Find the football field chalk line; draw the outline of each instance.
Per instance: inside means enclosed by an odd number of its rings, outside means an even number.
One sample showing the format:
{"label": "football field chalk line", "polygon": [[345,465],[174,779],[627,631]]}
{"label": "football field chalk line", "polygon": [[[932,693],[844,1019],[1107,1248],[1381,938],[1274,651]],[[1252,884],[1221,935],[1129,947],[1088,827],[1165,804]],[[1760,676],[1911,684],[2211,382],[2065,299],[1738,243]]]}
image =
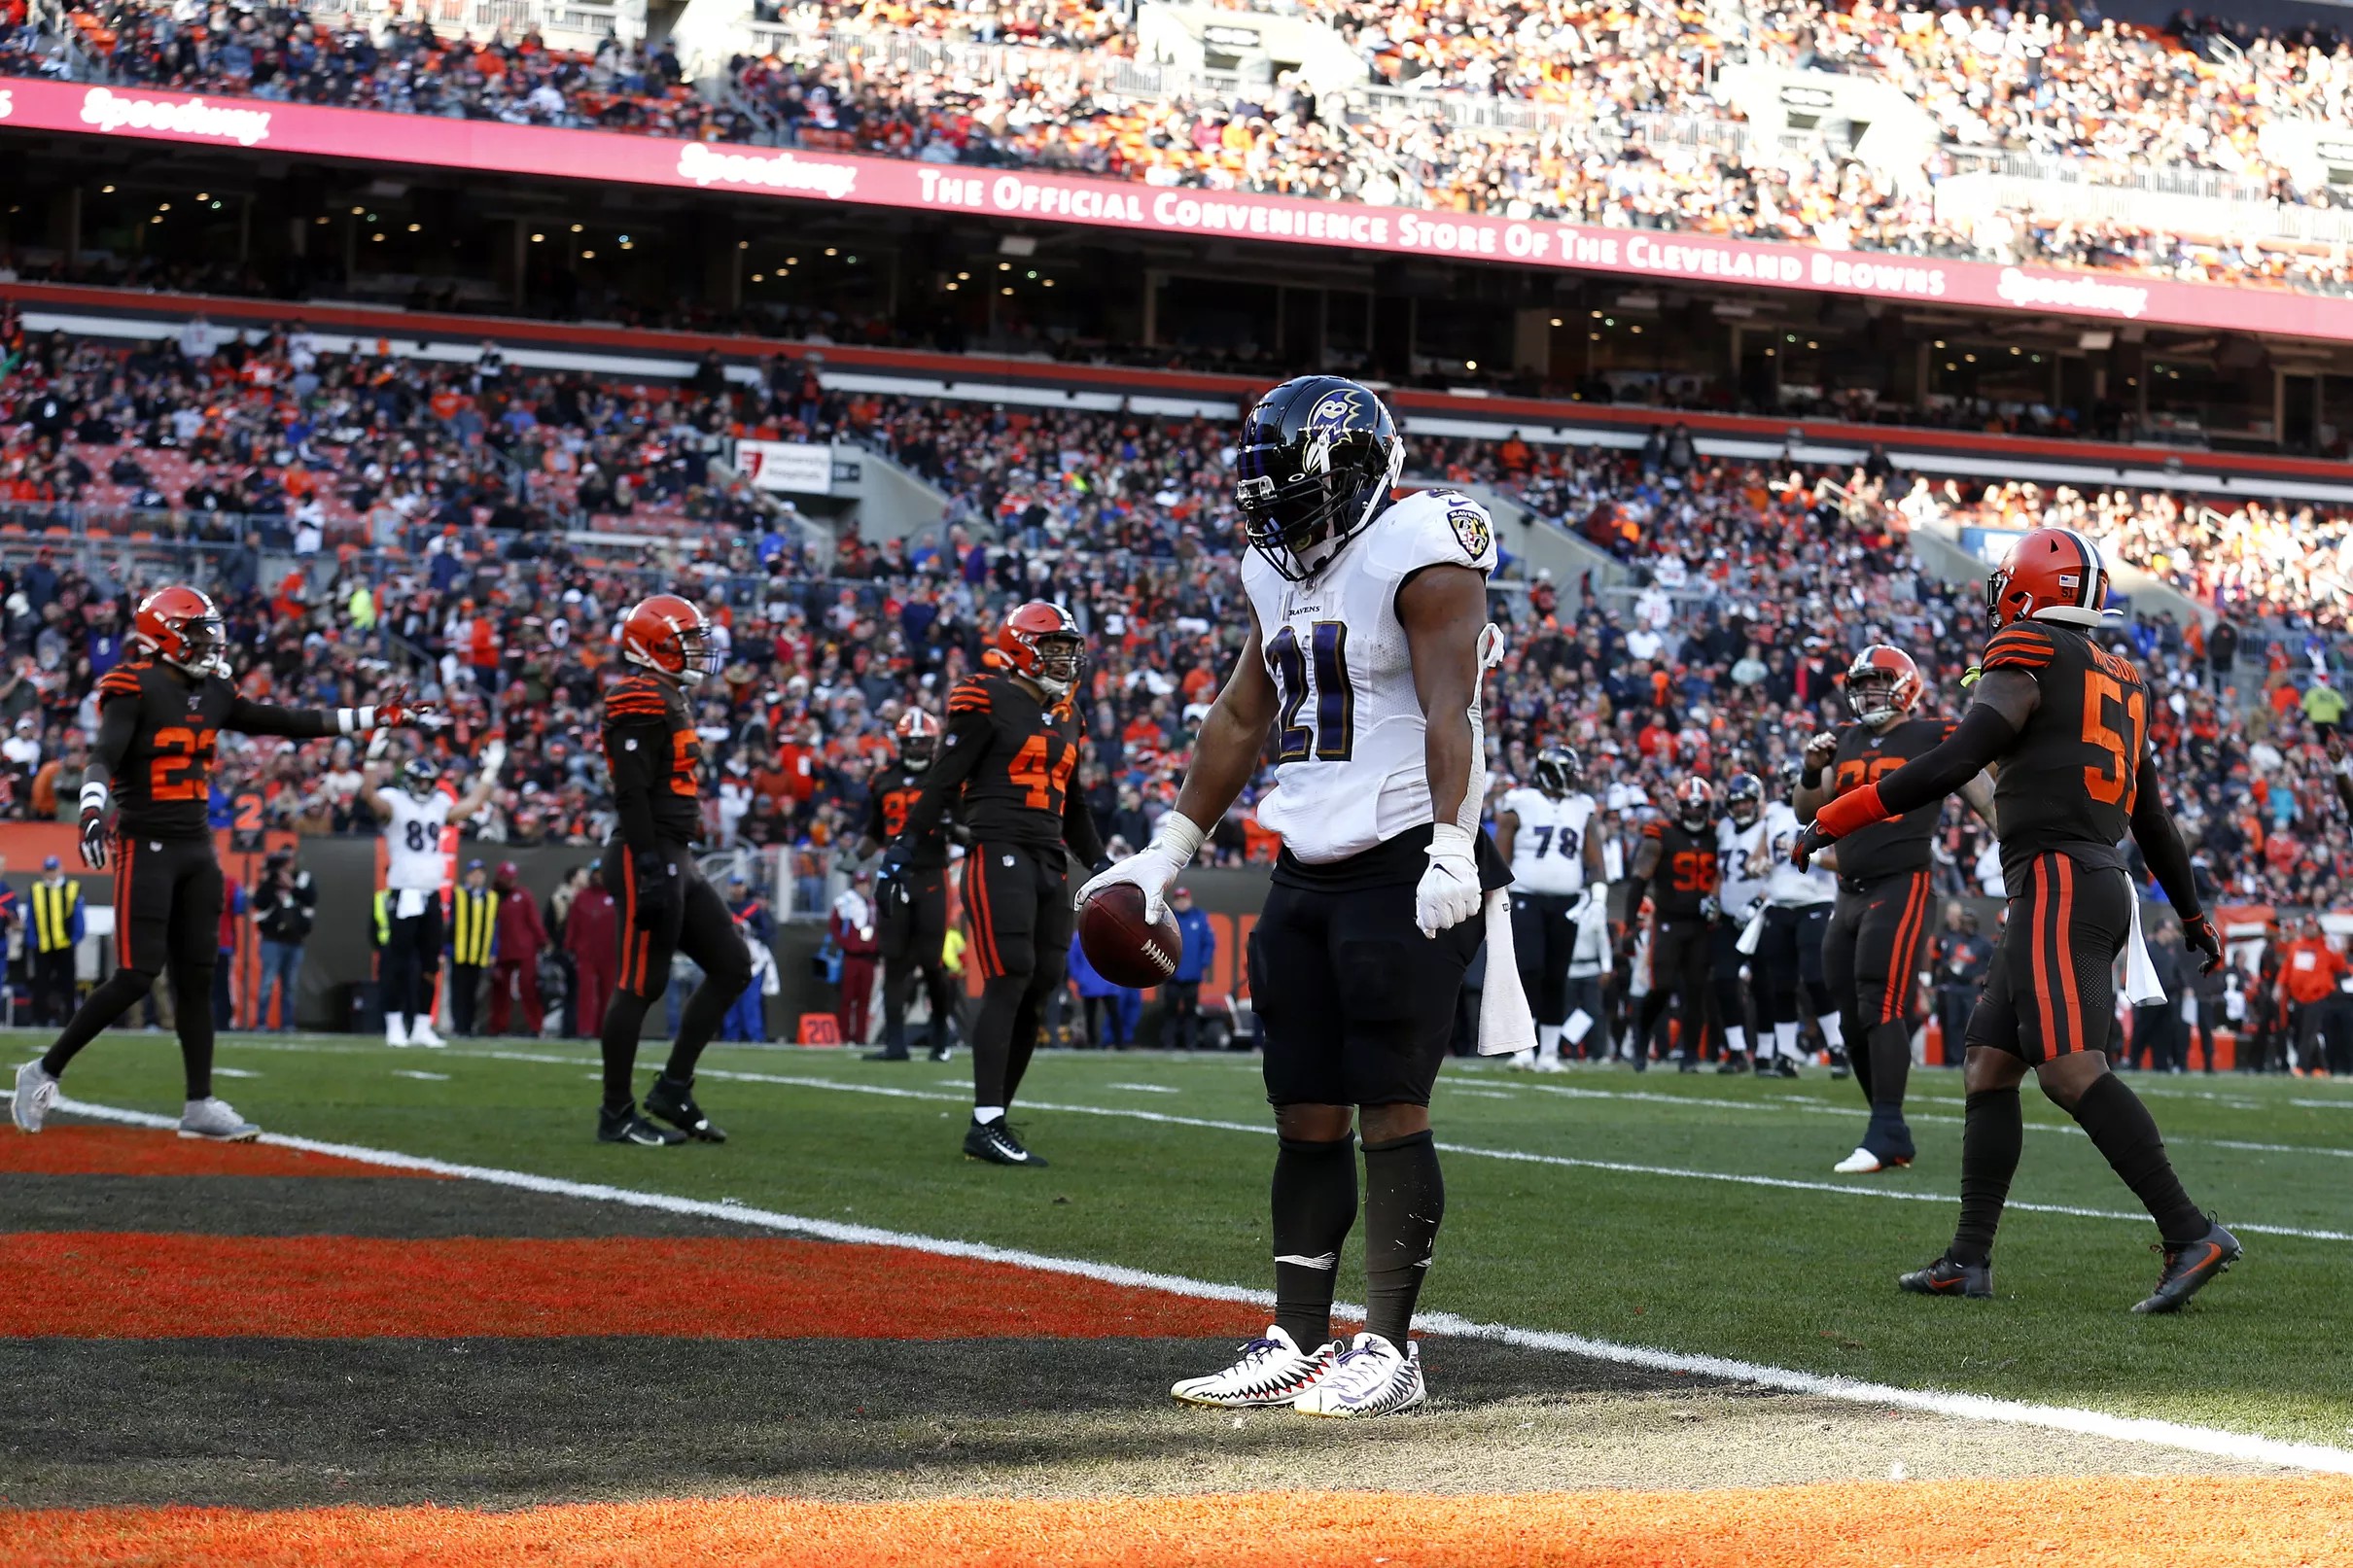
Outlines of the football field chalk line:
{"label": "football field chalk line", "polygon": [[[2141,1443],[2248,1462],[2353,1476],[2353,1450],[2162,1420],[1934,1389],[1911,1389],[1703,1354],[1675,1352],[1564,1333],[1476,1321],[1447,1312],[1419,1313],[1416,1326],[1428,1335],[1493,1341],[1528,1349],[1864,1404],[1887,1406],[1956,1418],[2063,1431],[2109,1440]],[[937,1256],[981,1261],[1192,1298],[1273,1307],[1271,1292],[1096,1262],[794,1215],[730,1202],[704,1201],[283,1134],[263,1133],[260,1141],[307,1153],[544,1194],[743,1224],[849,1244],[887,1246]],[[176,1118],[59,1098],[57,1110],[135,1127],[177,1131]],[[1361,1306],[1336,1303],[1337,1314],[1362,1319]]]}
{"label": "football field chalk line", "polygon": [[[1495,1148],[1440,1140],[1435,1146],[1443,1152],[1477,1158],[1671,1179],[1708,1181],[1779,1190],[1816,1192],[1858,1198],[1958,1205],[1958,1196],[1908,1190],[1628,1163]],[[854,1082],[810,1075],[779,1074],[701,1067],[697,1078],[800,1088],[949,1104],[969,1104],[968,1094]],[[1265,1136],[1275,1135],[1272,1123],[1241,1122],[1122,1107],[1024,1099],[1029,1110],[1113,1118]],[[2005,1210],[2150,1225],[2145,1213],[2011,1200]],[[544,1053],[450,1048],[438,1056],[579,1067],[592,1065],[587,1059]],[[2231,1228],[2237,1232],[2332,1242],[2353,1241],[2353,1233],[2291,1227],[2232,1219]]]}
{"label": "football field chalk line", "polygon": [[[1705,1181],[1787,1191],[1818,1192],[1855,1198],[1959,1205],[1957,1195],[1591,1159],[1439,1141],[1438,1150],[1475,1158],[1669,1179]],[[698,1078],[799,1088],[942,1103],[969,1104],[969,1095],[943,1090],[924,1090],[806,1075],[762,1073],[702,1066]],[[1029,1110],[1113,1118],[1265,1136],[1275,1135],[1272,1124],[1187,1116],[1125,1107],[1024,1099]],[[593,1059],[544,1052],[452,1047],[431,1053],[440,1059],[499,1061],[546,1065],[598,1068]],[[2146,1213],[2010,1200],[2005,1210],[2145,1225],[2152,1223]],[[2274,1225],[2232,1218],[2231,1229],[2241,1233],[2332,1242],[2353,1242],[2353,1233]],[[310,1047],[295,1042],[270,1042],[265,1049],[342,1055],[366,1047]],[[1669,1102],[1752,1108],[1748,1102],[1656,1096]],[[1581,1098],[1616,1095],[1598,1091],[1566,1092]]]}

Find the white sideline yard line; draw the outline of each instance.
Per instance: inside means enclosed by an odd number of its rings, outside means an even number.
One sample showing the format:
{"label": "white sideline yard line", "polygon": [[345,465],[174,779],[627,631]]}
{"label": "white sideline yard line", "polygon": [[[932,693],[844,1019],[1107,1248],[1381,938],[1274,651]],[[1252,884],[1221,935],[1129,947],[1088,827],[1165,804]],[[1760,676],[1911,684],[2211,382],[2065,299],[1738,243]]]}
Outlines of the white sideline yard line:
{"label": "white sideline yard line", "polygon": [[[1836,1105],[1805,1097],[1783,1096],[1755,1100],[1671,1095],[1655,1092],[1597,1090],[1531,1082],[1513,1086],[1521,1092],[1580,1099],[1624,1100],[1738,1110],[1837,1116],[1852,1120],[1865,1115],[1861,1108]],[[2353,1149],[2195,1136],[2166,1136],[2167,1146],[2219,1148],[2241,1152],[2279,1153],[2353,1160]],[[1907,1121],[1926,1125],[1964,1126],[1965,1117],[1914,1111],[1908,1107],[1919,1103],[1961,1103],[1946,1097],[1907,1097]],[[2031,1121],[2023,1123],[2024,1132],[2075,1137],[2087,1136],[2078,1125]]]}
{"label": "white sideline yard line", "polygon": [[[1493,1148],[1441,1140],[1435,1146],[1444,1152],[1501,1161],[1682,1180],[1698,1180],[1780,1190],[1817,1192],[1848,1197],[1958,1205],[1954,1195],[1609,1161]],[[969,1103],[966,1095],[943,1090],[924,1090],[795,1074],[777,1074],[701,1067],[697,1077],[957,1104]],[[1023,1105],[1030,1110],[1114,1118],[1261,1135],[1274,1135],[1273,1124],[1188,1116],[1123,1107],[1024,1099]],[[540,1052],[449,1048],[436,1056],[579,1067],[594,1065],[587,1057]],[[2148,1225],[2148,1214],[2012,1200],[2006,1210]],[[2234,1232],[2334,1242],[2353,1241],[2353,1233],[2231,1220]]]}
{"label": "white sideline yard line", "polygon": [[[1758,1385],[1791,1393],[1896,1408],[1961,1419],[2041,1428],[2301,1470],[2353,1476],[2353,1451],[2177,1422],[1934,1389],[1911,1389],[1705,1354],[1684,1353],[1432,1312],[1420,1314],[1416,1323],[1425,1334],[1479,1340],[1652,1370]],[[303,1152],[550,1195],[732,1222],[844,1243],[896,1247],[935,1256],[970,1259],[1194,1299],[1272,1307],[1270,1292],[1083,1260],[787,1214],[731,1202],[702,1201],[283,1134],[264,1133],[259,1141]],[[178,1127],[170,1117],[60,1098],[56,1109],[104,1121],[160,1130]],[[1360,1319],[1362,1307],[1336,1303],[1336,1313]]]}

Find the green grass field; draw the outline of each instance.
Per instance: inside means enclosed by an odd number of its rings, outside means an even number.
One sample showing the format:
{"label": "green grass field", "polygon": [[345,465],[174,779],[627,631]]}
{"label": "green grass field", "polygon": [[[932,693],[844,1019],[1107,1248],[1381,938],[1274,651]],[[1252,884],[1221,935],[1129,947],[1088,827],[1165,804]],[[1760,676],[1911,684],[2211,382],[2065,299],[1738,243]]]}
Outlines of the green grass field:
{"label": "green grass field", "polygon": [[[2239,1230],[2248,1257],[2179,1318],[2138,1318],[2125,1310],[2155,1278],[2154,1230],[2072,1122],[2029,1092],[2027,1145],[2013,1202],[2096,1212],[2012,1211],[1996,1257],[1998,1301],[1978,1305],[1902,1297],[1892,1276],[1936,1253],[1950,1233],[1951,1202],[1896,1201],[1884,1195],[1956,1193],[1960,1105],[1958,1075],[1928,1069],[1912,1080],[1919,1165],[1879,1178],[1831,1176],[1864,1122],[1852,1084],[1598,1070],[1539,1079],[1478,1063],[1450,1066],[1433,1109],[1448,1160],[1449,1212],[1423,1306],[1478,1319],[1829,1374],[2168,1418],[2339,1446],[2353,1446],[2353,1363],[2338,1342],[2353,1267],[2353,1085],[2220,1076],[2138,1077],[2193,1194]],[[1268,1118],[1253,1058],[1049,1054],[1034,1064],[1015,1118],[1052,1169],[1009,1172],[961,1159],[966,1064],[867,1064],[849,1053],[714,1048],[699,1098],[733,1136],[726,1146],[637,1151],[593,1142],[594,1050],[581,1042],[465,1042],[446,1052],[396,1051],[347,1037],[224,1038],[220,1092],[273,1132],[1100,1261],[1258,1288],[1267,1284]],[[104,1038],[76,1063],[66,1094],[100,1105],[177,1111],[178,1055],[167,1035]],[[1344,1298],[1362,1281],[1352,1256],[1341,1275]]]}

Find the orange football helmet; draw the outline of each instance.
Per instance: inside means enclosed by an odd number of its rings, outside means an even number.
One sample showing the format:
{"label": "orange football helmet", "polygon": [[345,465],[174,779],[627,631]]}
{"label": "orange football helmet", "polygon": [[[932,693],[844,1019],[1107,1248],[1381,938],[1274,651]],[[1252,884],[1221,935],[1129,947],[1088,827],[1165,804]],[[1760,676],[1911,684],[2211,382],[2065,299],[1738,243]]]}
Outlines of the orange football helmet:
{"label": "orange football helmet", "polygon": [[214,602],[204,593],[185,585],[172,585],[152,592],[136,606],[131,642],[163,662],[196,677],[230,676],[225,626]]}
{"label": "orange football helmet", "polygon": [[942,729],[940,722],[933,714],[919,707],[910,707],[900,715],[895,727],[900,763],[910,771],[921,771],[929,767],[934,758]]}
{"label": "orange football helmet", "polygon": [[2027,533],[2013,545],[1987,580],[1985,590],[1988,618],[1994,631],[2025,618],[2094,627],[2101,625],[2111,581],[2096,545],[2074,530],[2047,526]]}
{"label": "orange football helmet", "polygon": [[632,608],[622,624],[619,640],[623,658],[687,687],[715,673],[716,651],[709,619],[695,604],[680,596],[665,593],[651,596]]}
{"label": "orange football helmet", "polygon": [[1006,666],[1039,685],[1049,697],[1060,698],[1077,681],[1085,642],[1072,616],[1062,607],[1042,601],[1031,601],[1010,612],[996,634],[996,649]]}
{"label": "orange football helmet", "polygon": [[1850,713],[1860,721],[1875,728],[1884,726],[1912,712],[1924,692],[1924,680],[1911,655],[1889,645],[1871,645],[1856,656],[1846,674],[1846,699]]}

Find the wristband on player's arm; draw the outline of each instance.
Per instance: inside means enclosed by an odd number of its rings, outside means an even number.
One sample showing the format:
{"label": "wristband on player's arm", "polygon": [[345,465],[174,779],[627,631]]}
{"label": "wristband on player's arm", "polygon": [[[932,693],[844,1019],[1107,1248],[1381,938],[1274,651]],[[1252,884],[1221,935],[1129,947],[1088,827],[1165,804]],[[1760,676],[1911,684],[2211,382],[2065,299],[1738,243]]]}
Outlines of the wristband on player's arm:
{"label": "wristband on player's arm", "polygon": [[1164,853],[1179,869],[1190,862],[1206,840],[1206,831],[1173,807],[1161,817],[1155,825],[1148,847]]}
{"label": "wristband on player's arm", "polygon": [[94,811],[103,815],[109,805],[109,791],[106,784],[95,780],[87,780],[82,786],[79,799],[80,810],[84,812]]}
{"label": "wristband on player's arm", "polygon": [[1803,788],[1809,790],[1819,790],[1822,786],[1823,774],[1820,769],[1809,766],[1803,768],[1800,777],[1800,784]]}

